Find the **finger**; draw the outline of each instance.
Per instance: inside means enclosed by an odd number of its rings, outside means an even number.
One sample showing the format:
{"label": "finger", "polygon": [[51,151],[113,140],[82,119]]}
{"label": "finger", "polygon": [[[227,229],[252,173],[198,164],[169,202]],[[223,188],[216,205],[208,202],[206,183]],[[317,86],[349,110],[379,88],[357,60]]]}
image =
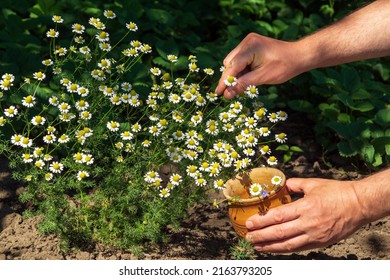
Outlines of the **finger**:
{"label": "finger", "polygon": [[301,227],[297,226],[298,222],[297,220],[293,220],[285,223],[274,225],[267,227],[248,232],[246,235],[246,239],[252,243],[280,242],[280,241],[292,238],[299,235],[303,234],[304,232]]}
{"label": "finger", "polygon": [[246,222],[246,226],[248,230],[261,229],[273,225],[284,223],[295,220],[301,216],[298,212],[299,206],[299,200],[294,202],[269,209],[269,211],[264,215],[257,214],[250,217]]}
{"label": "finger", "polygon": [[319,247],[312,243],[311,244],[308,236],[304,234],[300,235],[298,235],[288,239],[271,242],[258,243],[254,244],[253,244],[255,249],[259,251],[274,253],[288,253],[297,252],[310,249],[313,249],[317,247]]}
{"label": "finger", "polygon": [[305,193],[309,192],[312,188],[323,185],[324,183],[329,181],[330,180],[319,178],[291,178],[287,179],[286,184],[287,188],[290,193]]}
{"label": "finger", "polygon": [[[216,88],[215,91],[217,95],[222,95],[223,93],[226,98],[235,96],[235,93],[239,90],[229,90],[230,88],[225,84],[225,80],[230,76],[236,77],[243,73],[245,73],[248,65],[245,61],[239,59],[235,59],[227,66],[225,66],[225,70],[223,72]],[[229,92],[230,92],[234,95],[230,96]]]}

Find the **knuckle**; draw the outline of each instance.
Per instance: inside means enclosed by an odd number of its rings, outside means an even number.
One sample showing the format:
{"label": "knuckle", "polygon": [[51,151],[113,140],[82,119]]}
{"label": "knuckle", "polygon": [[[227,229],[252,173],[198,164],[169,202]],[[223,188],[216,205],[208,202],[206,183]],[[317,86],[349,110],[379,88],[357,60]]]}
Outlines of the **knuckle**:
{"label": "knuckle", "polygon": [[272,213],[274,222],[278,224],[282,223],[283,221],[284,223],[284,216],[285,216],[282,211],[280,211],[277,209],[275,209]]}

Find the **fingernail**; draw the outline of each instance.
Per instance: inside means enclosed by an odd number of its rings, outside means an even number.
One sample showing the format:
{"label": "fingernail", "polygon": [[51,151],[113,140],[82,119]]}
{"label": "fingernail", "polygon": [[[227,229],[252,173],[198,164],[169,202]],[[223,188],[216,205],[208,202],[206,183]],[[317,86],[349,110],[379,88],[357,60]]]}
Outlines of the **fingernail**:
{"label": "fingernail", "polygon": [[251,221],[246,221],[246,228],[250,230],[254,227],[253,222]]}

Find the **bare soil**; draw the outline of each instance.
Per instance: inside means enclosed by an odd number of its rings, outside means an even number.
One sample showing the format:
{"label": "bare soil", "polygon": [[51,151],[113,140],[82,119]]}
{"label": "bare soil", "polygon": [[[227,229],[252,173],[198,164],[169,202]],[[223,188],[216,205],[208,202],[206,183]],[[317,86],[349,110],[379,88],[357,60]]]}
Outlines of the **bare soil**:
{"label": "bare soil", "polygon": [[[218,259],[235,259],[231,249],[237,245],[238,239],[229,222],[226,209],[222,208],[216,209],[209,204],[199,205],[188,210],[188,218],[182,221],[178,231],[168,227],[168,237],[165,243],[146,246],[142,254],[136,254],[128,250],[121,250],[113,248],[107,248],[97,245],[93,248],[85,249],[68,248],[66,251],[62,250],[61,241],[57,235],[41,235],[37,229],[40,217],[35,217],[27,219],[22,218],[23,207],[18,200],[18,194],[23,191],[23,187],[10,178],[11,171],[7,169],[6,161],[0,160],[0,260],[23,259],[55,259],[59,260],[66,259],[110,259],[114,260],[125,259],[183,259],[187,260]],[[325,248],[290,254],[270,254],[255,252],[252,258],[259,259],[370,259],[375,260],[390,259],[390,216],[365,226],[348,238]],[[342,180],[359,178],[366,175],[351,166],[350,160],[334,155],[324,159],[321,154],[321,150],[312,139],[311,135],[302,135],[309,132],[299,120],[297,115],[290,123],[289,142],[304,148],[304,153],[296,156],[286,164],[279,167],[285,172],[287,177],[313,177],[330,178]]]}

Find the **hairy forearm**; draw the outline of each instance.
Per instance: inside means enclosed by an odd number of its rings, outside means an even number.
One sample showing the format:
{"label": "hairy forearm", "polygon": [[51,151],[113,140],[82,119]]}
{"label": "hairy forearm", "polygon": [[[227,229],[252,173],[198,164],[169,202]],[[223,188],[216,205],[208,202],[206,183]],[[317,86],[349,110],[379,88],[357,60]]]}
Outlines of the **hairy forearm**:
{"label": "hairy forearm", "polygon": [[390,204],[389,200],[390,196],[390,168],[385,170],[374,174],[368,177],[354,182],[354,189],[362,212],[366,223],[371,222],[376,220],[390,215]]}
{"label": "hairy forearm", "polygon": [[353,13],[336,23],[296,42],[295,47],[300,50],[302,61],[302,72],[318,68],[332,66],[355,61],[380,57],[390,55],[390,0],[378,0],[368,5]]}

